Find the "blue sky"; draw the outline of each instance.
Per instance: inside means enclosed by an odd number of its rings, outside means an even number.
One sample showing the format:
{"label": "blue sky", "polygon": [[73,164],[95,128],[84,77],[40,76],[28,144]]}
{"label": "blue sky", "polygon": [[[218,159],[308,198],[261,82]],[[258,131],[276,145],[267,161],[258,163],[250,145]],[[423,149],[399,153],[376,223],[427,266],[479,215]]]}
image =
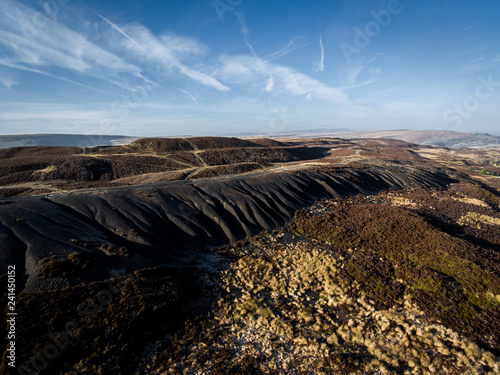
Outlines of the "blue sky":
{"label": "blue sky", "polygon": [[59,0],[22,1],[0,0],[0,134],[60,133],[83,134],[117,134],[143,136],[210,135],[249,133],[269,134],[299,130],[346,128],[355,130],[434,129],[499,133],[500,110],[500,3],[491,1],[359,0],[344,1],[202,0],[87,1]]}

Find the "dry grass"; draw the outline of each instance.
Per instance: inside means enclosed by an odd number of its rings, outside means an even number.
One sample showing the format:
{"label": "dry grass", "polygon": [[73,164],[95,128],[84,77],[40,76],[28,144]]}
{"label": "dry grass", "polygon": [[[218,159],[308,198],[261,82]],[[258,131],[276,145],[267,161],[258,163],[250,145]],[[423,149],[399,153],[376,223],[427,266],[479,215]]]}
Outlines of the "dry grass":
{"label": "dry grass", "polygon": [[474,212],[469,212],[462,216],[457,222],[461,225],[470,225],[481,229],[481,224],[500,225],[500,219],[485,215]]}
{"label": "dry grass", "polygon": [[[342,274],[350,259],[336,255],[327,247],[296,238],[291,240],[282,233],[277,236],[256,237],[246,247],[229,250],[244,256],[232,263],[231,268],[223,273],[221,287],[227,293],[219,300],[211,320],[205,325],[212,327],[187,348],[181,358],[173,358],[169,354],[172,348],[167,348],[158,358],[158,362],[150,364],[153,373],[210,374],[221,370],[221,362],[215,359],[206,361],[207,353],[228,352],[225,362],[227,373],[300,374],[377,374],[382,372],[408,374],[456,374],[461,373],[494,374],[500,371],[498,359],[489,352],[481,349],[473,342],[442,325],[430,322],[425,313],[406,298],[390,308],[378,308],[373,300],[362,293],[361,286],[355,281],[351,283],[343,281]],[[241,371],[251,359],[259,364],[250,372]],[[361,297],[353,298],[353,292],[361,292]]]}
{"label": "dry grass", "polygon": [[395,206],[412,207],[414,208],[417,207],[417,203],[407,198],[393,194],[389,194],[387,195],[388,203]]}
{"label": "dry grass", "polygon": [[452,199],[453,199],[460,202],[474,205],[484,207],[489,207],[487,203],[482,200],[476,198],[464,197],[452,197]]}

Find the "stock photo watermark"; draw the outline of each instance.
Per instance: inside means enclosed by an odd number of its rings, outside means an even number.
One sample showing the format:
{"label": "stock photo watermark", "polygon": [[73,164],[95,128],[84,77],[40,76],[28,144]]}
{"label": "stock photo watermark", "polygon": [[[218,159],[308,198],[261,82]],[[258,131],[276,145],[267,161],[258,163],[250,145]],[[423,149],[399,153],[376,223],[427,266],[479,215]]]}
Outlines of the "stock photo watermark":
{"label": "stock photo watermark", "polygon": [[292,117],[288,112],[287,106],[283,106],[281,109],[272,106],[271,109],[273,115],[270,120],[268,127],[261,129],[258,134],[260,136],[266,136],[276,134],[284,131],[289,124]]}
{"label": "stock photo watermark", "polygon": [[[54,20],[59,12],[61,7],[67,4],[70,0],[50,0],[48,1],[39,1],[38,4],[43,8],[45,15],[39,13],[35,13],[32,18],[30,22],[26,22],[24,23],[21,31],[24,37],[30,38],[38,34],[39,31],[46,26],[50,19]],[[8,35],[9,40],[15,43],[10,43],[15,49],[17,44],[14,36],[11,32]]]}
{"label": "stock photo watermark", "polygon": [[[76,336],[76,331],[79,327],[75,321],[71,321],[66,324],[63,330],[55,334],[51,333],[46,337],[51,341],[47,343],[38,351],[34,349],[30,352],[33,356],[29,364],[22,364],[15,367],[20,375],[35,375],[49,366],[49,362],[57,357],[70,343],[72,338]],[[117,279],[110,279],[107,284],[107,288],[103,288],[93,297],[86,300],[76,307],[76,312],[79,317],[85,317],[83,321],[89,323],[95,319],[96,313],[105,309],[113,300],[113,294],[118,294],[119,292],[115,285]]]}
{"label": "stock photo watermark", "polygon": [[212,4],[218,16],[221,21],[224,21],[224,14],[229,11],[229,12],[233,12],[235,8],[236,7],[240,5],[244,1],[242,0],[213,0]]}
{"label": "stock photo watermark", "polygon": [[16,365],[16,319],[17,315],[16,308],[16,270],[15,265],[9,265],[7,273],[8,277],[7,288],[7,320],[7,341],[8,339],[7,348],[7,358],[8,362],[7,365],[14,368]]}
{"label": "stock photo watermark", "polygon": [[480,108],[481,103],[491,98],[496,91],[500,88],[500,81],[495,81],[493,76],[489,75],[486,79],[482,76],[478,77],[478,83],[475,88],[474,93],[464,98],[462,102],[454,104],[452,109],[447,110],[443,113],[442,117],[445,122],[452,123],[455,130],[461,126],[464,120],[470,118],[472,114]]}
{"label": "stock photo watermark", "polygon": [[373,39],[380,35],[381,32],[392,22],[393,16],[398,15],[405,9],[399,0],[389,0],[387,4],[386,8],[378,11],[372,9],[370,12],[372,19],[366,23],[363,27],[353,27],[354,35],[352,43],[342,42],[339,46],[347,62],[351,63],[353,54],[360,54],[364,48],[368,47]]}

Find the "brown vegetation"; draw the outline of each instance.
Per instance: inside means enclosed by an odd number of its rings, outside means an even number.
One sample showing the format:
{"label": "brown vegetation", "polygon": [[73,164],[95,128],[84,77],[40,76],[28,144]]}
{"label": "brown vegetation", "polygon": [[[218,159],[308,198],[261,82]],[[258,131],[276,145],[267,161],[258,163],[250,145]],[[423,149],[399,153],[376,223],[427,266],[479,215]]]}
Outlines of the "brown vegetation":
{"label": "brown vegetation", "polygon": [[[473,211],[486,211],[495,217],[500,217],[499,206],[487,208],[444,198],[451,192],[436,192],[432,196],[428,191],[416,191],[398,194],[416,204],[407,208],[389,204],[386,192],[370,200],[362,199],[349,202],[339,201],[323,203],[328,210],[324,215],[315,215],[306,210],[299,211],[291,227],[301,235],[329,243],[332,247],[351,260],[344,268],[346,280],[356,280],[362,287],[364,293],[388,308],[407,295],[434,319],[461,333],[474,338],[478,344],[500,355],[500,322],[500,302],[495,296],[500,295],[500,254],[491,248],[500,248],[500,227],[490,227],[482,231],[474,226],[466,225],[461,232],[454,229],[459,225],[455,220],[465,213]],[[475,191],[475,196],[482,196],[485,191],[463,182],[449,190],[456,192]],[[500,197],[486,194],[493,202]]]}
{"label": "brown vegetation", "polygon": [[[132,373],[137,366],[138,358],[149,343],[175,332],[189,316],[203,312],[208,304],[210,294],[206,291],[204,282],[193,268],[174,269],[170,268],[158,268],[139,271],[119,280],[81,285],[56,291],[33,294],[22,294],[18,296],[18,333],[16,345],[17,364],[33,369],[31,362],[35,357],[34,353],[42,353],[45,346],[53,343],[52,337],[64,343],[61,333],[68,332],[68,324],[73,328],[64,346],[56,357],[48,361],[41,374],[126,373]],[[3,360],[0,371],[5,374],[7,362]],[[34,324],[33,317],[44,324]]]}
{"label": "brown vegetation", "polygon": [[[26,366],[70,324],[75,328],[66,344],[40,374],[122,373],[127,374],[199,373],[204,374],[382,374],[496,374],[500,372],[500,215],[500,183],[493,176],[479,173],[484,161],[445,153],[439,161],[434,150],[391,140],[369,140],[346,142],[338,140],[286,141],[259,139],[250,141],[215,137],[180,139],[143,139],[126,146],[89,149],[67,148],[43,148],[0,150],[0,184],[48,180],[61,189],[116,186],[151,181],[205,178],[261,170],[272,164],[320,158],[333,148],[321,167],[298,163],[308,170],[273,175],[287,187],[287,195],[265,184],[267,175],[248,184],[243,178],[233,187],[225,180],[213,190],[202,188],[208,181],[190,182],[199,205],[183,206],[188,197],[154,188],[130,188],[133,200],[110,191],[70,193],[104,206],[69,205],[69,200],[40,198],[41,207],[63,207],[64,219],[77,221],[88,240],[71,240],[69,256],[46,254],[21,263],[38,271],[29,276],[43,281],[47,289],[17,295],[17,362]],[[88,282],[89,275],[101,266],[96,258],[115,262],[100,280],[119,274],[112,282]],[[295,210],[316,199],[306,185],[345,199],[321,199],[305,209]],[[162,258],[144,245],[151,237],[172,257]],[[30,190],[20,185],[0,190],[2,196],[28,194]],[[15,224],[22,230],[31,231],[21,206]],[[170,245],[190,240],[190,253],[172,251]],[[207,244],[218,244],[216,234],[237,242],[210,249]],[[426,186],[409,190],[376,190],[386,186]],[[247,236],[260,225],[266,225],[270,232]],[[53,218],[41,228],[66,227]],[[285,216],[294,214],[293,220],[283,227],[276,227]],[[0,286],[5,300],[6,278],[0,274]],[[8,236],[8,246],[18,245],[19,237]],[[444,181],[425,179],[429,170]],[[96,231],[90,230],[93,217],[100,218]],[[262,190],[245,190],[245,185],[262,185]],[[132,267],[141,262],[149,266],[134,272]],[[156,256],[163,267],[150,268]],[[1,200],[10,207],[16,205],[15,199]],[[308,178],[316,178],[313,185],[300,184]],[[44,233],[43,240],[63,241]],[[232,223],[239,228],[238,236],[231,234]],[[259,206],[258,214],[244,206]],[[356,189],[366,195],[348,196]],[[376,164],[382,172],[370,174]],[[163,200],[173,201],[168,206],[157,203]],[[2,361],[0,371],[6,371],[6,361]],[[122,225],[119,231],[108,223]],[[339,182],[334,189],[330,178]],[[122,215],[121,209],[134,214]],[[189,237],[179,236],[182,229]]]}
{"label": "brown vegetation", "polygon": [[40,267],[37,275],[43,279],[62,277],[65,278],[74,277],[78,277],[81,272],[88,270],[91,266],[90,260],[80,253],[72,253],[65,259],[61,259],[54,255],[54,256],[40,261]]}
{"label": "brown vegetation", "polygon": [[[309,147],[288,147],[284,143],[266,139],[259,139],[255,142],[235,138],[213,137],[194,137],[185,139],[175,138],[146,138],[135,141],[126,146],[85,148],[67,147],[22,147],[0,150],[0,185],[8,187],[0,193],[3,197],[18,195],[32,195],[40,191],[30,189],[30,184],[45,180],[47,188],[53,187],[68,190],[87,188],[119,186],[133,180],[139,181],[141,176],[153,173],[173,172],[193,168],[199,168],[238,164],[230,168],[216,168],[205,171],[197,170],[195,174],[187,173],[170,174],[158,180],[167,180],[198,177],[215,177],[230,173],[239,173],[268,166],[273,163],[280,163],[321,158],[329,148],[315,146]],[[250,169],[249,164],[255,164]],[[12,190],[19,188],[23,190]]]}

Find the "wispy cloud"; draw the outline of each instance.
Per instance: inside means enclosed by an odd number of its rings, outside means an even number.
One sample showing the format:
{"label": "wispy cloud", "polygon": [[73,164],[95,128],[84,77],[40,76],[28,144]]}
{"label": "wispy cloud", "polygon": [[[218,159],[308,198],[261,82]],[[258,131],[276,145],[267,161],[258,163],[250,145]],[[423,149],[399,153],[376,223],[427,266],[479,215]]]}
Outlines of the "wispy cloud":
{"label": "wispy cloud", "polygon": [[80,133],[90,134],[86,129],[94,129],[93,134],[102,134],[98,127],[101,120],[109,116],[109,110],[103,109],[101,105],[95,103],[91,105],[74,105],[65,103],[13,102],[0,102],[0,134],[23,134],[44,133],[48,130],[52,133],[67,133],[71,134]]}
{"label": "wispy cloud", "polygon": [[9,108],[2,108],[2,112],[0,114],[0,120],[3,121],[29,121],[33,120],[44,121],[55,121],[57,120],[68,121],[73,124],[80,121],[89,122],[95,122],[105,117],[108,113],[105,111],[85,110],[72,105],[60,104],[34,103],[9,103]]}
{"label": "wispy cloud", "polygon": [[129,37],[117,42],[120,46],[133,55],[133,58],[148,66],[154,65],[156,69],[162,72],[165,78],[172,74],[174,70],[189,78],[202,84],[220,91],[230,91],[230,88],[224,85],[211,75],[196,68],[190,66],[183,62],[183,60],[188,60],[193,56],[198,57],[204,55],[206,50],[205,46],[191,38],[177,36],[170,34],[164,34],[158,37],[154,35],[146,28],[140,25],[126,25],[120,29]]}
{"label": "wispy cloud", "polygon": [[[354,65],[346,69],[342,75],[342,84],[341,89],[345,90],[365,86],[377,82],[378,82],[382,74],[381,68],[370,68],[368,69],[365,63],[359,63]],[[369,60],[368,59],[367,64],[373,61],[377,58],[373,58]]]}
{"label": "wispy cloud", "polygon": [[3,85],[9,89],[12,89],[13,86],[17,84],[17,81],[11,79],[6,77],[0,77],[0,81]]}
{"label": "wispy cloud", "polygon": [[82,87],[101,92],[103,92],[103,90],[98,89],[94,87],[69,79],[59,75],[55,75],[41,70],[35,69],[20,65],[13,64],[0,60],[0,65],[7,67],[31,72],[43,75],[63,81],[77,85]]}
{"label": "wispy cloud", "polygon": [[266,92],[271,92],[274,86],[274,78],[272,77],[270,77],[264,90]]}
{"label": "wispy cloud", "polygon": [[376,78],[371,78],[367,80],[359,83],[353,84],[346,86],[341,87],[341,89],[345,90],[355,88],[365,86],[376,82],[379,80]]}
{"label": "wispy cloud", "polygon": [[140,47],[140,45],[133,39],[129,36],[120,28],[115,24],[108,19],[94,11],[93,9],[89,8],[93,13],[104,21],[121,34],[128,39],[133,43]]}
{"label": "wispy cloud", "polygon": [[318,71],[323,72],[325,67],[324,63],[325,53],[322,37],[321,32],[319,36],[320,55],[320,61],[318,67]]}
{"label": "wispy cloud", "polygon": [[246,44],[249,49],[253,57],[259,58],[255,51],[253,46],[252,45],[249,41],[248,36],[249,38],[249,30],[246,24],[245,18],[243,13],[234,11],[234,15],[235,14],[240,25],[240,30],[243,35],[245,44]]}
{"label": "wispy cloud", "polygon": [[263,59],[268,61],[280,58],[293,51],[297,50],[306,46],[308,44],[302,43],[297,43],[297,41],[301,38],[300,36],[296,36],[296,37],[291,38],[288,42],[286,46],[271,54],[263,58]]}
{"label": "wispy cloud", "polygon": [[273,92],[282,94],[297,95],[324,100],[333,103],[343,105],[350,105],[351,103],[347,95],[341,90],[337,88],[331,87],[302,73],[298,72],[291,68],[249,56],[226,56],[221,58],[222,67],[218,70],[218,76],[221,80],[230,82],[235,85],[238,85],[248,90],[254,90],[264,86],[264,91],[270,87],[269,75],[273,77]]}
{"label": "wispy cloud", "polygon": [[174,88],[181,92],[189,96],[193,101],[197,106],[198,104],[198,102],[196,97],[194,96],[189,92],[188,91],[181,88],[176,87]]}
{"label": "wispy cloud", "polygon": [[13,86],[14,86],[19,83],[12,73],[9,73],[3,69],[0,69],[0,83],[10,90],[11,90]]}
{"label": "wispy cloud", "polygon": [[364,70],[365,66],[361,65],[356,65],[358,66],[354,66],[347,71],[343,74],[343,82],[345,82],[346,86],[351,86],[355,84],[359,76],[362,72]]}
{"label": "wispy cloud", "polygon": [[493,57],[483,56],[478,57],[470,60],[464,63],[458,70],[459,73],[467,73],[480,71],[489,69],[500,66],[500,55],[498,55]]}
{"label": "wispy cloud", "polygon": [[[111,82],[107,77],[112,77],[114,81],[120,81],[119,76],[125,74],[135,74],[140,73],[140,69],[121,58],[89,41],[82,35],[25,5],[13,1],[5,0],[0,3],[0,12],[9,16],[0,18],[0,43],[8,47],[7,52],[0,59],[2,65],[56,77],[74,83],[75,81],[64,76],[69,73],[102,78]],[[59,68],[59,75],[48,71],[54,68]],[[32,20],[40,20],[34,24]]]}
{"label": "wispy cloud", "polygon": [[[195,67],[185,62],[203,55],[207,48],[192,39],[168,34],[154,36],[142,25],[119,25],[90,9],[103,23],[99,26],[99,36],[94,43],[86,36],[73,30],[62,23],[47,17],[33,9],[18,2],[9,0],[1,0],[0,5],[0,12],[9,16],[0,18],[0,44],[7,46],[7,52],[0,59],[0,64],[10,68],[34,72],[90,88],[81,77],[92,77],[103,80],[117,87],[133,91],[139,80],[153,84],[152,80],[146,78],[142,66],[150,67],[154,65],[169,77],[180,75],[191,79],[203,85],[222,91],[229,91],[230,88],[222,84],[199,66]],[[44,20],[36,25],[32,24],[33,19]]]}
{"label": "wispy cloud", "polygon": [[385,52],[380,52],[378,53],[374,56],[371,58],[367,60],[365,64],[368,64],[373,62],[377,60],[386,54]]}
{"label": "wispy cloud", "polygon": [[274,79],[272,74],[268,73],[266,68],[262,61],[255,51],[254,47],[249,41],[249,30],[246,24],[245,18],[243,13],[234,11],[234,15],[235,14],[240,25],[240,29],[245,43],[249,49],[251,54],[256,62],[260,65],[260,70],[267,73],[268,77],[268,82],[263,90],[266,92],[271,92],[274,86]]}
{"label": "wispy cloud", "polygon": [[390,88],[382,90],[377,92],[376,94],[381,94],[390,92],[398,90],[403,88],[406,86],[400,85],[398,86],[390,87]]}

